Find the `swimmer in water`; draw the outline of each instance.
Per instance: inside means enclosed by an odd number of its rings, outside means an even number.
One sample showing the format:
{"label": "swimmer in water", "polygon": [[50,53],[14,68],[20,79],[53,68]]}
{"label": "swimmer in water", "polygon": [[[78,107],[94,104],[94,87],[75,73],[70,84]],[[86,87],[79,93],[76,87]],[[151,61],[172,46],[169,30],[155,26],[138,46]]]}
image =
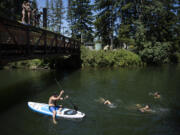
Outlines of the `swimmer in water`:
{"label": "swimmer in water", "polygon": [[160,92],[156,92],[153,94],[154,98],[155,99],[159,99],[161,97],[159,93]]}
{"label": "swimmer in water", "polygon": [[104,104],[111,105],[112,104],[109,100],[105,100],[105,99],[101,97],[100,96],[99,101]]}
{"label": "swimmer in water", "polygon": [[97,101],[105,105],[106,105],[110,108],[117,108],[117,106],[113,103],[112,103],[108,100],[103,99],[105,98],[100,97]]}
{"label": "swimmer in water", "polygon": [[136,106],[138,109],[140,111],[144,113],[145,112],[153,112],[152,109],[151,110],[149,105],[147,105],[144,107],[143,108],[140,104],[136,104]]}

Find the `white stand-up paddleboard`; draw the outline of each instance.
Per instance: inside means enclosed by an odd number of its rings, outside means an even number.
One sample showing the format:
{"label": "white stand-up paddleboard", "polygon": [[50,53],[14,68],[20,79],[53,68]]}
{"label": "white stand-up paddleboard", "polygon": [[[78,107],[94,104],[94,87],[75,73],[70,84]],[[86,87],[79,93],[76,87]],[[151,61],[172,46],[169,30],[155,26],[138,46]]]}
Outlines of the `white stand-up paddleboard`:
{"label": "white stand-up paddleboard", "polygon": [[[57,110],[56,118],[57,117],[65,118],[74,119],[82,119],[85,115],[85,114],[79,111],[74,111],[76,110],[66,108],[62,108],[60,112]],[[40,103],[32,102],[28,102],[28,105],[33,111],[38,112],[43,114],[52,116],[53,114],[49,109],[49,108],[48,104]]]}

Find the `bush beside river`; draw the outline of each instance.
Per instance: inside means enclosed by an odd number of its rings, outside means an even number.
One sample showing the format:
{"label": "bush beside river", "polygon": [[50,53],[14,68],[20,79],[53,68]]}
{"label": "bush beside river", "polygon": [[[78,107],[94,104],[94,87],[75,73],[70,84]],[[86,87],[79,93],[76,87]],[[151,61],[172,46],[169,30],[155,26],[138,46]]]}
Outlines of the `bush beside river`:
{"label": "bush beside river", "polygon": [[90,50],[89,49],[82,46],[81,49],[81,53],[82,67],[121,67],[138,66],[143,66],[144,64],[139,56],[136,54],[127,50],[122,49],[112,50],[103,51],[105,50],[96,51]]}
{"label": "bush beside river", "polygon": [[49,67],[50,66],[43,61],[45,60],[39,59],[34,59],[30,60],[25,60],[14,62],[9,63],[5,66],[3,67],[6,69],[10,69],[14,68],[15,70],[15,68],[22,69],[20,68],[25,69],[48,69]]}

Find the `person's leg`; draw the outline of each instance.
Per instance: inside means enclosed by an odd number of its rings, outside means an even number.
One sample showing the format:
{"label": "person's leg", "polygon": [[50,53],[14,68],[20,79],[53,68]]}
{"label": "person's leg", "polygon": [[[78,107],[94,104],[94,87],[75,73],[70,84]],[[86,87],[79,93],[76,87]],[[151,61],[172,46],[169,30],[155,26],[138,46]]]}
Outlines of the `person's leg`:
{"label": "person's leg", "polygon": [[31,19],[30,21],[31,17],[31,11],[28,11],[28,24],[30,24],[30,23]]}
{"label": "person's leg", "polygon": [[56,124],[57,124],[56,119],[56,107],[54,106],[49,106],[49,109],[53,114],[52,118],[53,116],[53,123]]}
{"label": "person's leg", "polygon": [[23,8],[22,13],[22,23],[25,23],[25,10]]}
{"label": "person's leg", "polygon": [[54,109],[53,114],[53,123],[56,124],[57,124],[56,117],[56,111]]}
{"label": "person's leg", "polygon": [[59,115],[60,113],[61,115],[62,105],[60,105],[58,111]]}

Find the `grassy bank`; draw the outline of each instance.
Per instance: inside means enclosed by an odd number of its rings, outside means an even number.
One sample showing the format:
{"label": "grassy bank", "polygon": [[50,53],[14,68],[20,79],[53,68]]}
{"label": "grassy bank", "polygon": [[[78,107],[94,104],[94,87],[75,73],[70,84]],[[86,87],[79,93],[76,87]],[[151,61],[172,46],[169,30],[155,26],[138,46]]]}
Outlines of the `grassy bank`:
{"label": "grassy bank", "polygon": [[30,60],[26,60],[18,61],[9,63],[3,67],[6,69],[14,69],[12,68],[17,69],[15,68],[22,69],[20,68],[25,69],[48,69],[50,68],[48,63],[47,63],[42,59],[34,59]]}
{"label": "grassy bank", "polygon": [[144,65],[140,57],[136,54],[132,52],[122,49],[115,50],[111,51],[111,50],[106,51],[102,50],[98,51],[93,51],[86,48],[82,46],[81,49],[81,53],[82,67],[123,67],[140,66]]}
{"label": "grassy bank", "polygon": [[54,57],[47,58],[41,59],[24,60],[15,62],[13,62],[9,63],[2,68],[6,69],[69,69],[67,68],[73,69],[79,67],[80,67],[80,62],[78,61],[80,61],[78,56],[58,56]]}

